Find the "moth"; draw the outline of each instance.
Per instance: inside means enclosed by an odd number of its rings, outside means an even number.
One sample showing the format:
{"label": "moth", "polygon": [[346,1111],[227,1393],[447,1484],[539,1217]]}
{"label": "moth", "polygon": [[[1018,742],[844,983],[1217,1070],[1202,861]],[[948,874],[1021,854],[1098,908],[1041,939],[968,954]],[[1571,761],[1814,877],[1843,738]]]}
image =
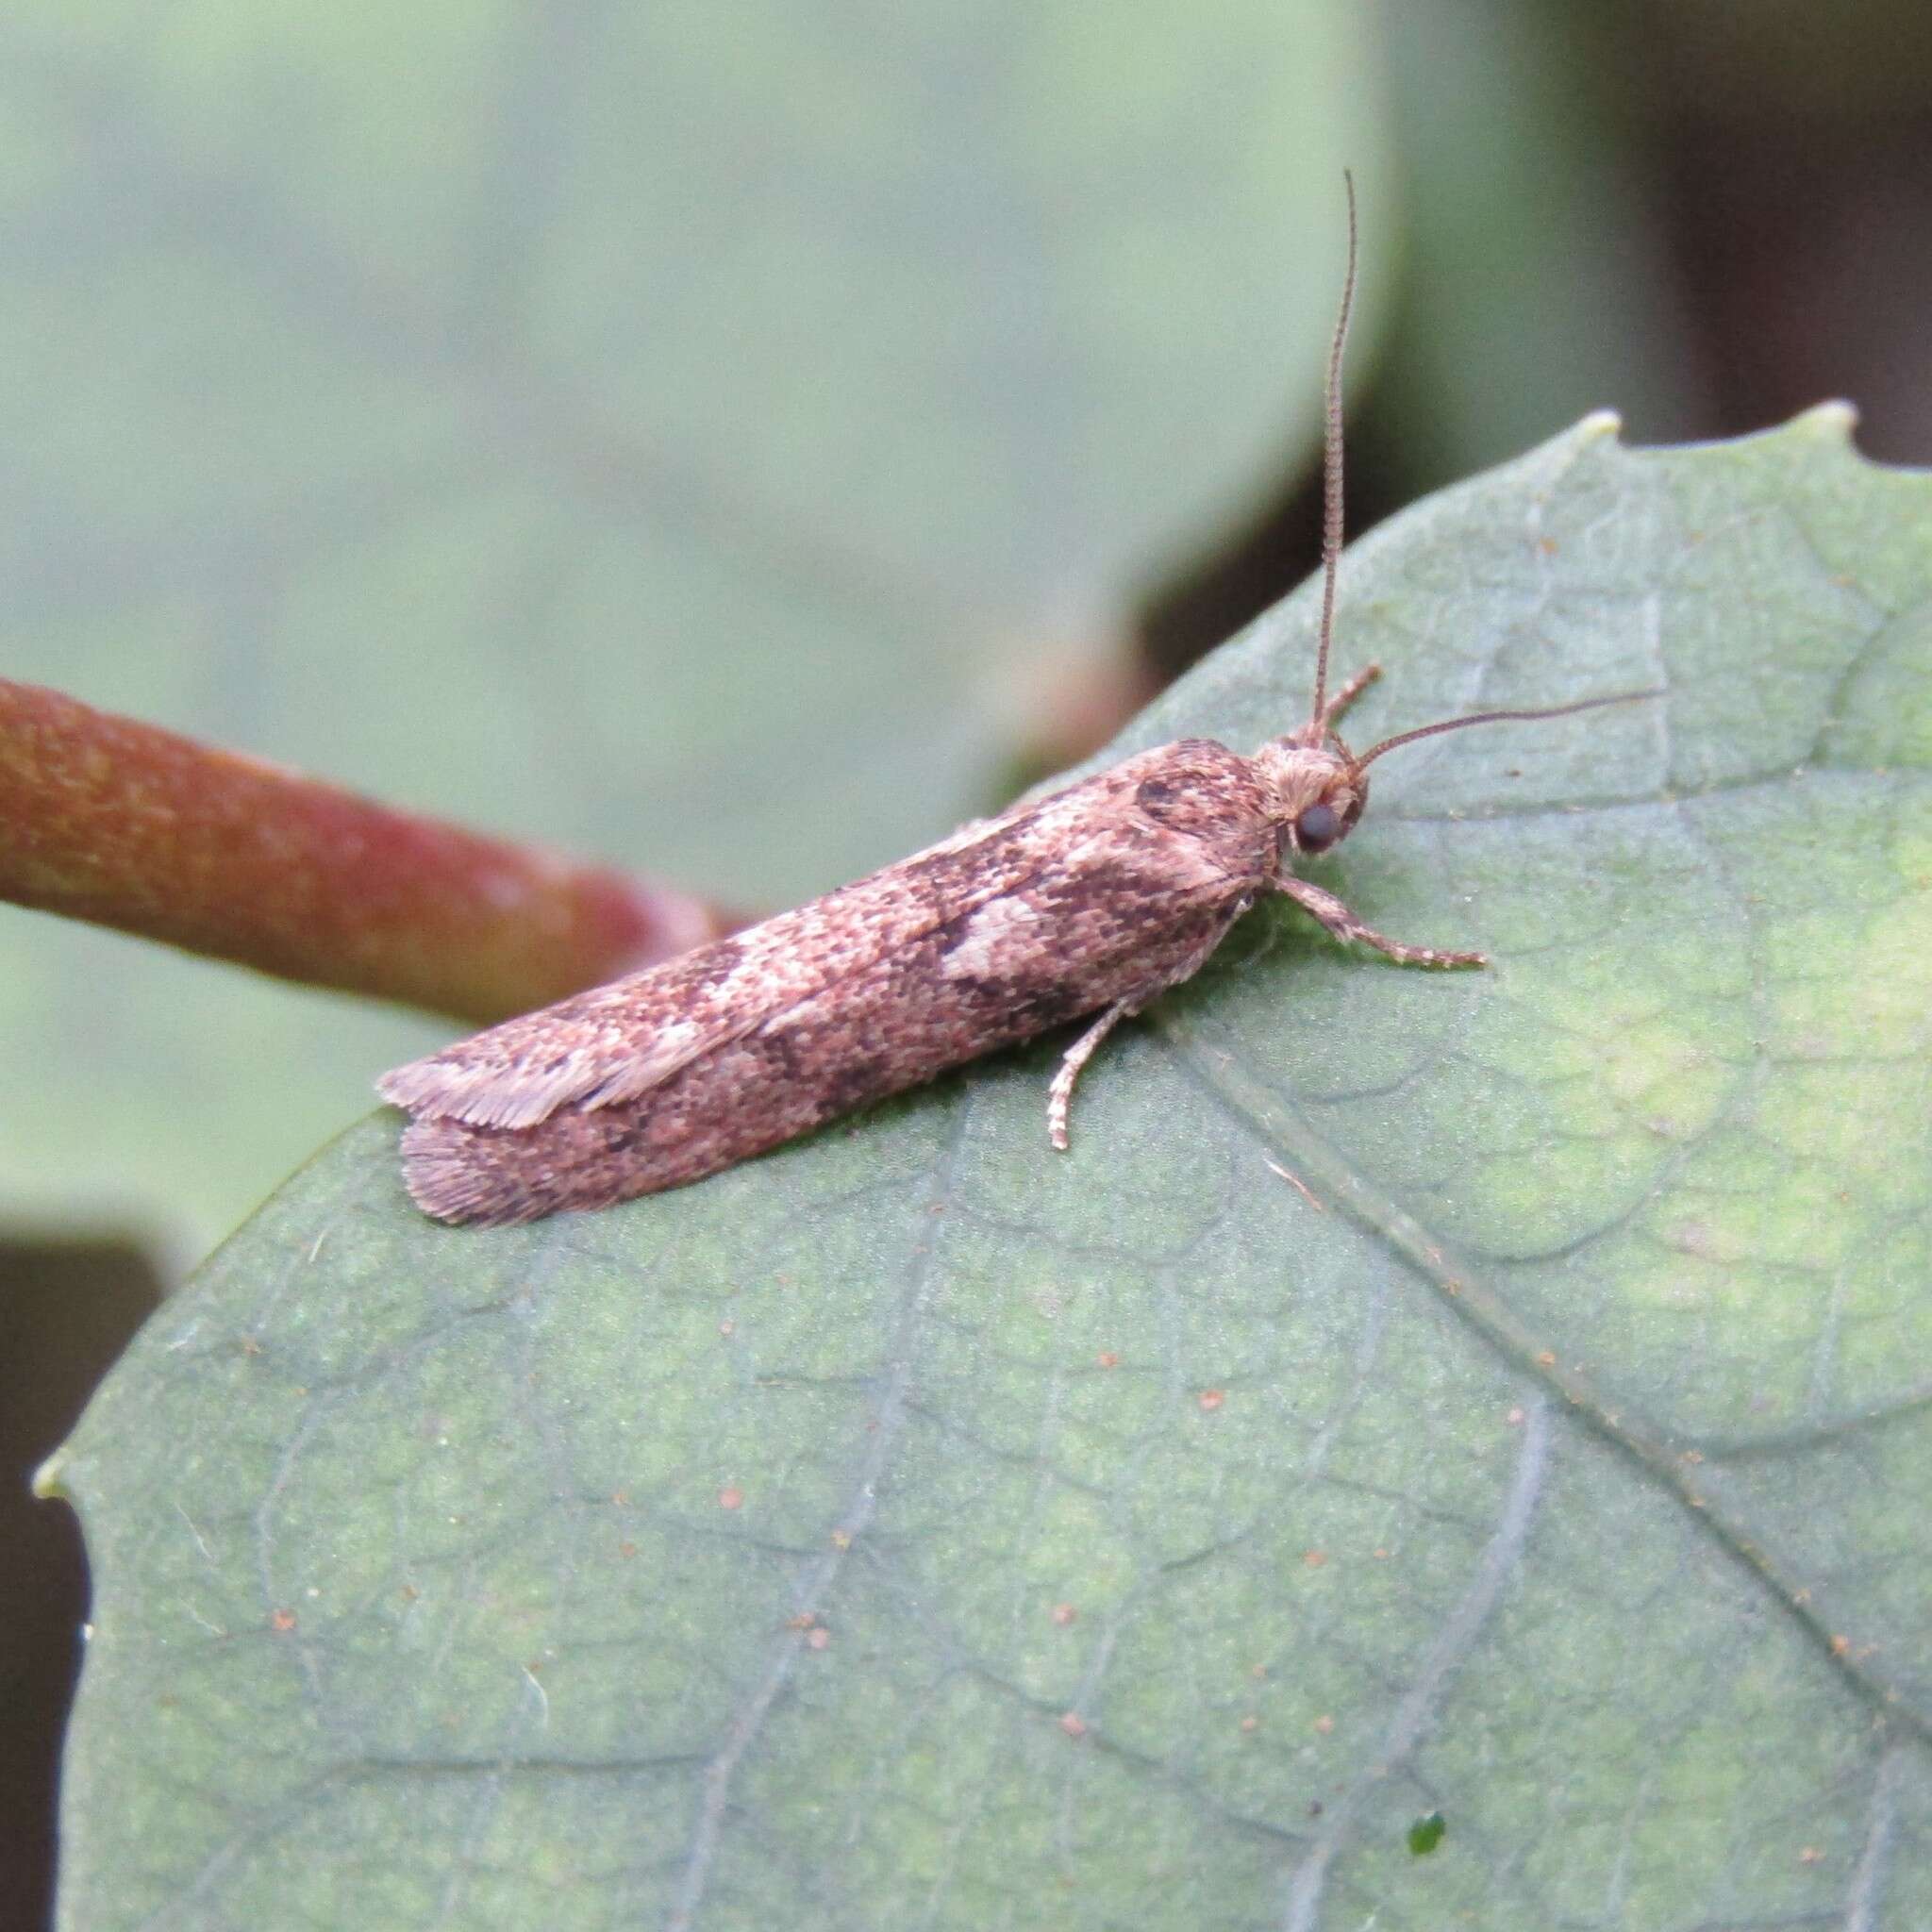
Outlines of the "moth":
{"label": "moth", "polygon": [[499,1224],[606,1205],[697,1180],[957,1065],[1084,1017],[1090,1022],[1065,1051],[1046,1100],[1051,1146],[1068,1147],[1070,1107],[1079,1074],[1113,1027],[1195,973],[1260,894],[1285,893],[1340,941],[1364,944],[1405,965],[1480,967],[1484,955],[1401,943],[1364,924],[1335,893],[1296,874],[1298,860],[1331,851],[1356,828],[1368,800],[1368,767],[1401,744],[1481,723],[1551,718],[1653,693],[1622,693],[1543,709],[1491,710],[1419,726],[1354,754],[1335,727],[1379,669],[1372,664],[1329,695],[1327,681],[1342,532],[1341,366],[1356,283],[1357,221],[1349,183],[1347,275],[1327,366],[1322,605],[1311,708],[1305,724],[1245,756],[1209,739],[1180,739],[982,823],[841,890],[675,959],[503,1024],[382,1076],[379,1093],[412,1116],[401,1138],[406,1186],[423,1210],[445,1222]]}

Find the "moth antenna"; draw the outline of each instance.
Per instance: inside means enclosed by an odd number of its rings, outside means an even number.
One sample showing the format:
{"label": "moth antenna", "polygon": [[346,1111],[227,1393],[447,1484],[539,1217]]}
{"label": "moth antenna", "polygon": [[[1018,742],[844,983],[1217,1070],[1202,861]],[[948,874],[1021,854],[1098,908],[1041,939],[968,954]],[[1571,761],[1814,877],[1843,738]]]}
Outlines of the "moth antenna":
{"label": "moth antenna", "polygon": [[1326,375],[1324,475],[1323,599],[1310,727],[1318,742],[1324,718],[1325,688],[1336,603],[1339,562],[1343,541],[1343,432],[1341,383],[1344,350],[1350,322],[1357,271],[1357,217],[1352,171],[1344,170],[1347,220],[1347,258],[1342,297],[1332,341]]}
{"label": "moth antenna", "polygon": [[1400,733],[1379,742],[1353,763],[1357,772],[1389,751],[1413,741],[1468,726],[1496,722],[1547,720],[1615,705],[1659,698],[1667,694],[1662,689],[1657,689],[1589,698],[1552,708],[1491,710],[1439,722]]}

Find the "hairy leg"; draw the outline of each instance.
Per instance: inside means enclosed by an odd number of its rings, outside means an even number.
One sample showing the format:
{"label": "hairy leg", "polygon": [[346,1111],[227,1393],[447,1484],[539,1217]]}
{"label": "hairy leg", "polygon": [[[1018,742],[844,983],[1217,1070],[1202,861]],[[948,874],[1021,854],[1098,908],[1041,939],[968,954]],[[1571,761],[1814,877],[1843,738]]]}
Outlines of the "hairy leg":
{"label": "hairy leg", "polygon": [[1274,882],[1276,888],[1303,908],[1339,940],[1365,943],[1399,963],[1437,967],[1482,966],[1488,962],[1485,955],[1474,952],[1445,951],[1405,944],[1391,940],[1358,920],[1339,897],[1292,874],[1281,874]]}
{"label": "hairy leg", "polygon": [[1370,663],[1349,679],[1325,705],[1321,724],[1324,733],[1332,729],[1334,723],[1361,693],[1372,683],[1382,674],[1378,663]]}
{"label": "hairy leg", "polygon": [[1109,1008],[1067,1049],[1050,1088],[1048,1112],[1049,1139],[1056,1151],[1066,1151],[1069,1144],[1068,1121],[1073,1093],[1082,1069],[1115,1025],[1135,1011],[1134,1006],[1124,1001]]}
{"label": "hairy leg", "polygon": [[1225,916],[1202,941],[1161,978],[1105,1009],[1066,1051],[1050,1088],[1048,1111],[1049,1138],[1056,1151],[1065,1152],[1069,1144],[1068,1125],[1072,1098],[1082,1070],[1113,1028],[1124,1018],[1133,1017],[1162,992],[1189,979],[1211,955],[1233,924],[1248,908],[1252,900],[1244,896],[1228,908]]}

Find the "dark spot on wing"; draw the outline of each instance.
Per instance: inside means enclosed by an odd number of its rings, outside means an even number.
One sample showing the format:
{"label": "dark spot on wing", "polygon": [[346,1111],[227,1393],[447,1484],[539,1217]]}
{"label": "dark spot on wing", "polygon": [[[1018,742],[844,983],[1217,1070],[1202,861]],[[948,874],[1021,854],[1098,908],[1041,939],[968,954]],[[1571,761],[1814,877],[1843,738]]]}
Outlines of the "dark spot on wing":
{"label": "dark spot on wing", "polygon": [[737,940],[727,938],[711,943],[691,958],[691,984],[708,989],[718,986],[737,970],[744,957],[744,949]]}

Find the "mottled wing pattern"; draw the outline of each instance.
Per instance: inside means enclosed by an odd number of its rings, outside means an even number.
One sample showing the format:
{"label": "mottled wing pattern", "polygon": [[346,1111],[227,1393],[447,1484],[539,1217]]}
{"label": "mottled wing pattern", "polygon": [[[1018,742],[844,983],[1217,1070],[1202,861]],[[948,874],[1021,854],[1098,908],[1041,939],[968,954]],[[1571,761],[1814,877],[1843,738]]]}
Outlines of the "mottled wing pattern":
{"label": "mottled wing pattern", "polygon": [[635,1096],[864,963],[880,943],[900,942],[941,918],[941,902],[968,886],[969,874],[955,855],[982,850],[991,891],[1028,869],[1033,852],[1026,813],[971,826],[953,839],[808,905],[675,958],[497,1025],[382,1077],[382,1096],[422,1117],[461,1119],[482,1126],[530,1126],[566,1105],[600,1106]]}
{"label": "mottled wing pattern", "polygon": [[[1142,782],[1171,767],[1177,744],[1150,752],[1039,802],[967,827],[945,841],[803,907],[668,962],[497,1025],[381,1077],[382,1097],[424,1119],[455,1119],[484,1127],[530,1127],[565,1107],[602,1108],[649,1092],[687,1065],[818,997],[882,959],[904,958],[920,941],[986,906],[1010,900],[1044,871],[1064,867],[1097,829],[1114,825]],[[974,942],[988,945],[1001,916]]]}
{"label": "mottled wing pattern", "polygon": [[[889,870],[684,959],[496,1029],[388,1078],[390,1097],[426,1096],[403,1138],[406,1180],[419,1206],[442,1219],[504,1224],[610,1202],[694,1180],[966,1060],[1119,1000],[1137,1000],[1193,970],[1272,869],[1274,831],[1247,762],[1209,741],[1180,741],[958,836]],[[502,1116],[541,1107],[518,1127]]]}

